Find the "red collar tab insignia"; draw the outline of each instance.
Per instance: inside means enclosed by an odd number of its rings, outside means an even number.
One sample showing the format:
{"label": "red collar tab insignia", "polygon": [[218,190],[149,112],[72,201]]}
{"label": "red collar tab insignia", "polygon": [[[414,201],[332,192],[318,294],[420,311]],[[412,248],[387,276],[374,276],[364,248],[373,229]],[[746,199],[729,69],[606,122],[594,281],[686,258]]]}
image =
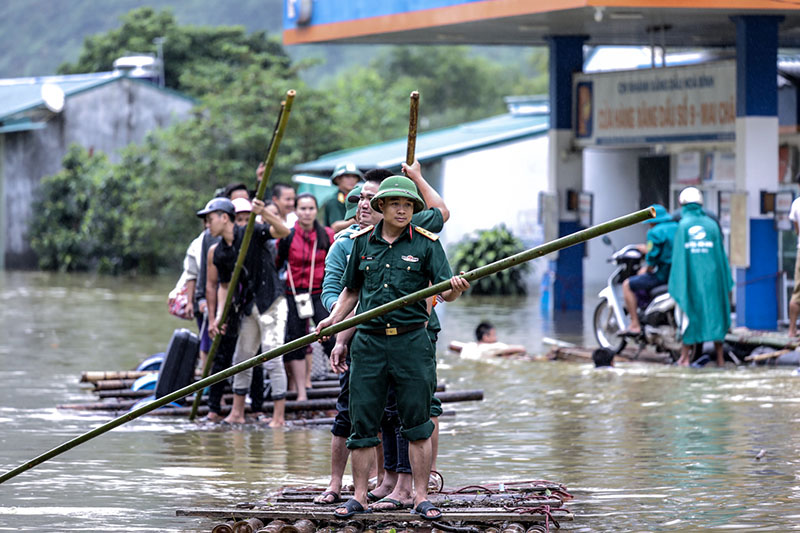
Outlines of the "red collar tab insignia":
{"label": "red collar tab insignia", "polygon": [[414,230],[425,237],[433,241],[437,241],[440,237],[438,235],[418,226],[414,226]]}

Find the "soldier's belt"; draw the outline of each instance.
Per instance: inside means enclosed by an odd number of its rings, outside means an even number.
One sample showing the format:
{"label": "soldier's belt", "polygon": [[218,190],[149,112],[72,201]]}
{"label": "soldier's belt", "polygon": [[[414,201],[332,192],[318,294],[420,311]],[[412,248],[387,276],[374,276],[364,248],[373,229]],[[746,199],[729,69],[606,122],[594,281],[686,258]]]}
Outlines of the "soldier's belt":
{"label": "soldier's belt", "polygon": [[369,329],[360,329],[359,331],[372,335],[394,336],[417,330],[425,327],[427,322],[421,322],[421,323],[387,328]]}

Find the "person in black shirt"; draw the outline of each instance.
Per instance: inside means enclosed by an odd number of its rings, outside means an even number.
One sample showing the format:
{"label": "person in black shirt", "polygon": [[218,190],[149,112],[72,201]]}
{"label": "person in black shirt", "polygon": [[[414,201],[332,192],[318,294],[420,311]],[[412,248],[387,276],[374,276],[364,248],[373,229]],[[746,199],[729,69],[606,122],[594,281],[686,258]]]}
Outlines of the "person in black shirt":
{"label": "person in black shirt", "polygon": [[[236,313],[231,313],[232,320],[238,321],[239,334],[232,363],[237,364],[257,354],[259,346],[265,351],[275,348],[283,343],[286,325],[287,307],[282,285],[278,278],[273,257],[268,246],[270,239],[286,237],[290,232],[280,219],[268,211],[262,201],[254,199],[252,211],[268,223],[254,225],[254,229],[234,298]],[[214,253],[213,262],[218,271],[219,283],[216,300],[219,304],[226,300],[230,282],[246,228],[234,225],[235,211],[232,201],[222,198],[215,198],[197,215],[206,217],[211,235],[222,237]],[[286,378],[282,358],[278,357],[264,364],[270,376],[274,406],[271,427],[284,425]],[[235,375],[233,385],[234,399],[231,412],[225,420],[228,424],[244,423],[245,397],[252,378],[252,370],[247,370]],[[223,325],[219,323],[222,306],[217,304],[217,312],[214,317],[209,319],[209,333],[212,337],[219,333]]]}

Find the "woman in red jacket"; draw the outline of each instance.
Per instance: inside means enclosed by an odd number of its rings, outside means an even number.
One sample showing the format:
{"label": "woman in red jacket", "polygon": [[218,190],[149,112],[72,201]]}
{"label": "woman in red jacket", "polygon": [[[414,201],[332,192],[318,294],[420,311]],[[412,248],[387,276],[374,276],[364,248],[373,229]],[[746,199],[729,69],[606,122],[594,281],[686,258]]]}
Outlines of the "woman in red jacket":
{"label": "woman in red jacket", "polygon": [[[309,333],[308,319],[313,318],[315,325],[328,316],[320,298],[325,266],[325,258],[334,238],[333,230],[320,224],[316,219],[318,208],[315,196],[305,193],[297,196],[295,203],[295,212],[298,218],[289,236],[282,239],[278,242],[277,268],[286,264],[286,291],[288,304],[288,314],[286,342],[292,341]],[[306,347],[287,353],[283,357],[290,375],[290,390],[297,390],[297,400],[307,400],[306,383],[310,366],[306,362]],[[332,339],[323,344],[325,354],[329,355],[333,345]]]}

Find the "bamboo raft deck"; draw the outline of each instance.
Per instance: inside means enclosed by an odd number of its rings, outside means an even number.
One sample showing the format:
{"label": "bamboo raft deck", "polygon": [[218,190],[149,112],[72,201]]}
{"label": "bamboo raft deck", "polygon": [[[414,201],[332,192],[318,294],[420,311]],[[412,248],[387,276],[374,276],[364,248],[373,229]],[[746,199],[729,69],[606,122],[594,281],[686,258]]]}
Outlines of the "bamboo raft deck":
{"label": "bamboo raft deck", "polygon": [[[200,517],[220,521],[210,530],[214,533],[241,531],[277,533],[311,533],[319,530],[328,533],[370,533],[406,530],[460,533],[537,533],[549,531],[551,524],[560,527],[559,522],[573,520],[573,513],[563,505],[572,498],[564,485],[544,480],[473,485],[456,489],[443,488],[438,492],[429,495],[429,500],[442,510],[443,517],[435,521],[427,521],[407,509],[392,511],[376,511],[344,519],[333,517],[336,504],[326,505],[313,504],[313,498],[322,493],[323,489],[314,487],[286,487],[257,503],[241,503],[229,508],[202,508],[178,509],[175,515],[183,517]],[[352,487],[342,492],[343,500],[352,496]]]}
{"label": "bamboo raft deck", "polygon": [[[132,386],[137,379],[144,376],[157,374],[157,371],[126,371],[86,371],[81,374],[80,382],[90,387],[99,401],[57,405],[59,409],[110,413],[117,414],[127,412],[141,400],[154,394],[154,390],[132,390]],[[308,400],[296,401],[297,393],[293,391],[288,392],[286,406],[287,418],[296,424],[314,425],[332,422],[331,414],[336,408],[336,402],[340,389],[337,375],[329,372],[322,374],[312,381],[312,388],[307,390]],[[438,383],[436,395],[443,403],[483,400],[483,390],[447,391],[444,383]],[[151,412],[148,416],[187,417],[191,410],[190,403],[193,396],[189,396],[179,402],[180,406],[163,407]],[[226,415],[230,410],[232,395],[229,390],[222,397],[221,414]],[[265,400],[262,411],[267,414],[273,411],[273,402]],[[206,415],[209,411],[204,399],[198,410],[198,415]],[[453,415],[453,411],[446,411],[443,415]],[[245,411],[251,412],[249,404]]]}

